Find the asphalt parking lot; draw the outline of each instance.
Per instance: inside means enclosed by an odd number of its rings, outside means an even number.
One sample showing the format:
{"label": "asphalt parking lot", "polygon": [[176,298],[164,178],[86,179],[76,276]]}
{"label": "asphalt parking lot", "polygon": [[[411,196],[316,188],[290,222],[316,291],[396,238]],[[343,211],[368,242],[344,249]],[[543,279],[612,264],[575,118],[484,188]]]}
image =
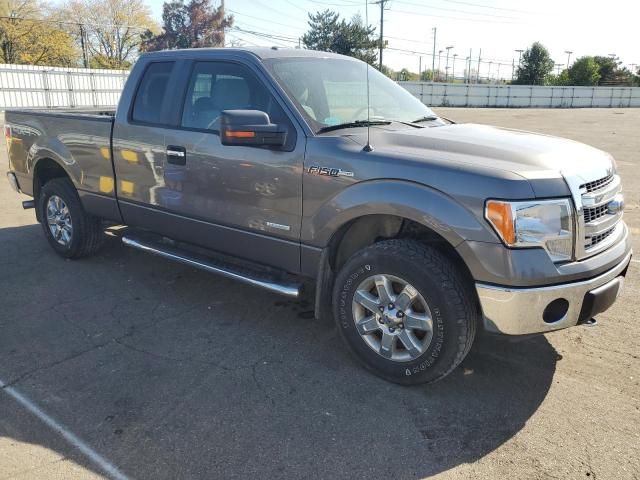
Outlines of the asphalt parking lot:
{"label": "asphalt parking lot", "polygon": [[[622,298],[611,310],[599,316],[597,328],[579,327],[518,342],[486,338],[478,342],[460,368],[436,385],[406,388],[387,383],[360,369],[344,349],[332,324],[313,319],[309,302],[296,302],[125,248],[112,239],[99,255],[79,261],[62,261],[48,246],[32,211],[21,210],[21,198],[0,178],[0,392],[0,479],[13,478],[272,478],[480,478],[636,479],[640,477],[640,262],[631,264]],[[626,219],[632,231],[635,250],[640,252],[640,109],[546,110],[438,109],[453,120],[493,124],[564,136],[602,148],[615,155],[625,187]],[[48,425],[15,398],[17,394],[50,420]]]}

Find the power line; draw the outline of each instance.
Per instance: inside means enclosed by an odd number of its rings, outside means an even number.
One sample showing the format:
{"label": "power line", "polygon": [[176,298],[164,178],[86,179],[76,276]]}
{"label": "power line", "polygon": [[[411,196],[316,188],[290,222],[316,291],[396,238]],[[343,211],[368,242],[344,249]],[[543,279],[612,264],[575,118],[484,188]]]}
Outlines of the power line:
{"label": "power line", "polygon": [[506,11],[516,12],[520,13],[538,15],[542,13],[515,9],[508,8],[502,7],[498,7],[485,5],[469,2],[458,0],[444,0],[445,2],[472,6],[482,8],[497,10]]}
{"label": "power line", "polygon": [[471,15],[487,17],[508,19],[515,20],[521,20],[521,18],[510,16],[497,15],[488,13],[472,12],[467,10],[453,9],[443,7],[439,7],[403,0],[394,0],[398,3],[406,5],[428,8],[430,10],[434,10],[447,11],[457,13],[461,13]]}

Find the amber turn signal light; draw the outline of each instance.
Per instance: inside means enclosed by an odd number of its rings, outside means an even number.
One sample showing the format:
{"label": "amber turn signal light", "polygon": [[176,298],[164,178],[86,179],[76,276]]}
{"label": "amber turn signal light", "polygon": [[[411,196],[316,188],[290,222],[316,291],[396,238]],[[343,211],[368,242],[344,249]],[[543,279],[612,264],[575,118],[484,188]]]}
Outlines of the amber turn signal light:
{"label": "amber turn signal light", "polygon": [[233,138],[254,138],[256,135],[254,131],[236,131],[226,130],[224,133],[226,137]]}
{"label": "amber turn signal light", "polygon": [[486,203],[486,215],[487,219],[492,225],[497,232],[508,245],[513,245],[515,242],[515,231],[511,204],[504,202],[491,200]]}

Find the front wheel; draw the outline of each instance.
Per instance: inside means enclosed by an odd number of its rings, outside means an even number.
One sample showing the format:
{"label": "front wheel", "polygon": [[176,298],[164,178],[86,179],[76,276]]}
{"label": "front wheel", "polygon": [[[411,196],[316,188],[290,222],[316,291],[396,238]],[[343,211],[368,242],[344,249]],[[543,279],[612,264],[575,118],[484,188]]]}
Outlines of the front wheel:
{"label": "front wheel", "polygon": [[387,240],[370,246],[356,253],[338,273],[333,292],[335,320],[341,336],[349,348],[367,369],[390,381],[403,384],[433,383],[450,373],[465,357],[473,343],[478,319],[477,303],[469,285],[459,273],[456,265],[437,249],[412,240]]}

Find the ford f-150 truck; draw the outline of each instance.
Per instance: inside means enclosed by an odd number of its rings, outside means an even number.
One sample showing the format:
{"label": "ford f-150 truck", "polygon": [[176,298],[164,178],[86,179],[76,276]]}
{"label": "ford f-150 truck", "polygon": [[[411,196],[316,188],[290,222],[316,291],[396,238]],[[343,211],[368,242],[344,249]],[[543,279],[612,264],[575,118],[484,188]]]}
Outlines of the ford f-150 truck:
{"label": "ford f-150 truck", "polygon": [[451,372],[468,353],[478,329],[509,335],[541,333],[587,323],[611,306],[621,290],[632,253],[628,230],[622,219],[624,203],[614,158],[601,150],[561,138],[475,124],[459,124],[443,119],[397,84],[360,61],[339,55],[295,49],[259,48],[167,51],[142,55],[131,72],[115,112],[7,111],[5,131],[9,154],[8,179],[15,189],[34,198],[23,203],[33,208],[51,247],[65,258],[79,258],[98,250],[107,224],[127,225],[121,239],[126,245],[292,297],[299,297],[305,278],[315,280],[316,317],[332,315],[344,342],[364,366],[388,380],[407,384],[436,381]]}

